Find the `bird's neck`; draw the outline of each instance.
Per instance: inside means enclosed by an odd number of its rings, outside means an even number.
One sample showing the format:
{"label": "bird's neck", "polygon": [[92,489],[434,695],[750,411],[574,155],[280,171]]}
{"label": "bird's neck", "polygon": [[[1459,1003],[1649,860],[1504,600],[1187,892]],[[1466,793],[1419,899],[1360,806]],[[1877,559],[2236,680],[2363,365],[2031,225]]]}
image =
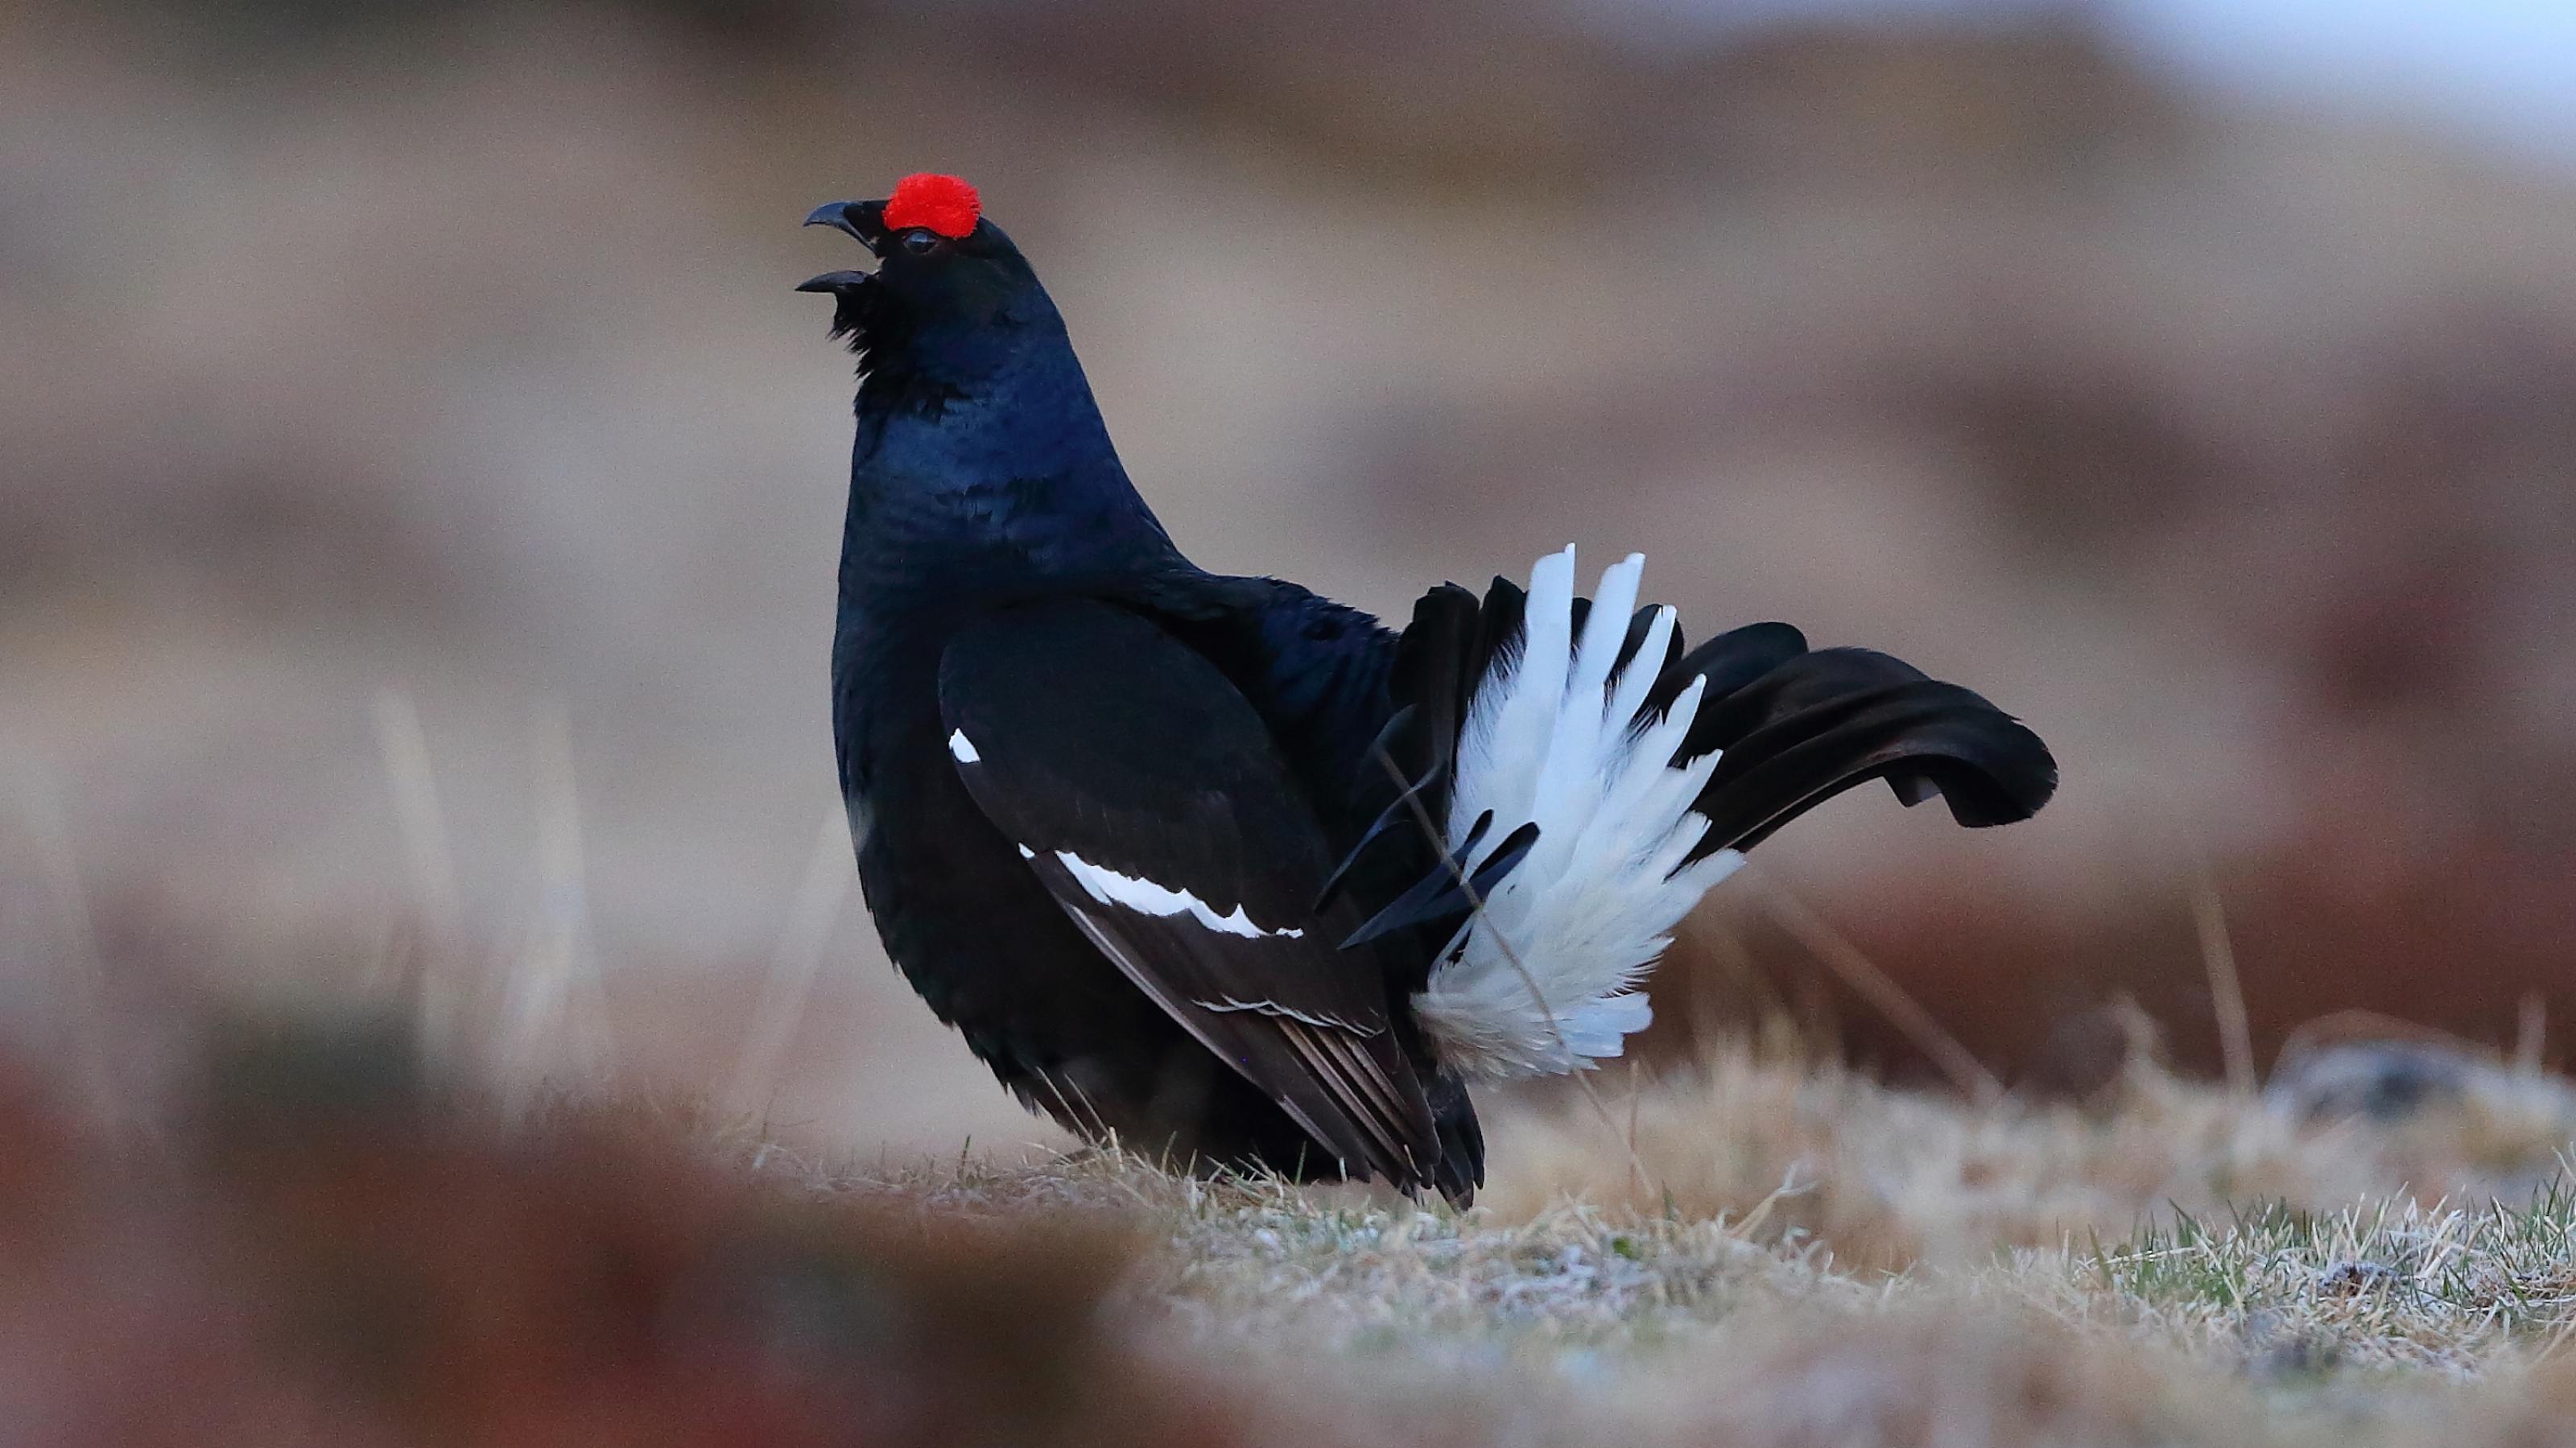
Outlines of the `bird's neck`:
{"label": "bird's neck", "polygon": [[920,594],[1031,594],[1187,567],[1126,475],[1060,320],[1041,297],[1037,306],[998,327],[989,323],[953,337],[915,335],[886,339],[901,345],[871,349],[860,393],[841,581],[844,602]]}

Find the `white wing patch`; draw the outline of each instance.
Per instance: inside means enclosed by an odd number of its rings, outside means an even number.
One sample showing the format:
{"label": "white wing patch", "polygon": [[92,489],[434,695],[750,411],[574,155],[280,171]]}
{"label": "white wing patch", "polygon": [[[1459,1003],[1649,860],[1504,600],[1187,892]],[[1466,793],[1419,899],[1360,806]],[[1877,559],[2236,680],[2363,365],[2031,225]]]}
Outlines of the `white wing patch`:
{"label": "white wing patch", "polygon": [[1532,573],[1520,646],[1501,651],[1475,691],[1459,743],[1447,844],[1457,852],[1476,818],[1489,808],[1495,816],[1476,853],[1461,860],[1471,871],[1524,821],[1540,825],[1538,843],[1447,946],[1414,1007],[1444,1064],[1470,1076],[1505,1078],[1572,1072],[1622,1054],[1625,1036],[1650,1024],[1652,1009],[1638,985],[1670,942],[1670,932],[1704,894],[1743,863],[1741,853],[1726,849],[1678,869],[1709,827],[1690,807],[1718,764],[1715,751],[1675,768],[1670,763],[1702,703],[1703,681],[1693,681],[1661,720],[1639,718],[1672,635],[1672,610],[1657,610],[1632,666],[1611,680],[1636,602],[1644,558],[1635,554],[1604,572],[1580,640],[1573,636],[1574,549],[1539,559]]}
{"label": "white wing patch", "polygon": [[981,755],[963,733],[962,729],[953,730],[947,742],[948,752],[960,763],[971,764],[980,762]]}
{"label": "white wing patch", "polygon": [[1246,938],[1301,938],[1304,932],[1298,928],[1265,929],[1252,922],[1242,904],[1222,916],[1192,894],[1088,862],[1069,851],[1058,850],[1055,856],[1087,894],[1100,903],[1117,905],[1149,915],[1167,917],[1185,914],[1209,929]]}

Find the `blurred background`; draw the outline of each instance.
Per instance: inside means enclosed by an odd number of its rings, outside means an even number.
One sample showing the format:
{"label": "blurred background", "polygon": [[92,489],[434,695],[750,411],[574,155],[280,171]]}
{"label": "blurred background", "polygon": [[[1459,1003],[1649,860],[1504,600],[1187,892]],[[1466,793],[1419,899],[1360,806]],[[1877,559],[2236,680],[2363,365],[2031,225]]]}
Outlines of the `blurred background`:
{"label": "blurred background", "polygon": [[1635,547],[1698,633],[1766,617],[1898,653],[2023,715],[2059,750],[2066,786],[2034,824],[1977,836],[1865,790],[1764,847],[1762,878],[1711,903],[1665,968],[1652,1055],[1761,1017],[1787,1019],[1900,1080],[1930,1073],[1925,1044],[1764,902],[1803,899],[1987,1069],[2031,1090],[2083,1091],[2146,1046],[2213,1074],[2241,992],[2241,1071],[2265,1069],[2304,1025],[2359,1010],[2553,1062],[2576,1035],[2576,648],[2576,13],[2542,3],[1577,1],[1559,6],[927,3],[653,0],[575,7],[228,0],[0,8],[0,1031],[89,1083],[101,1111],[139,1111],[192,1019],[290,1004],[416,1011],[442,1046],[522,1083],[550,1071],[714,1097],[831,1150],[902,1153],[1047,1140],[891,973],[853,896],[833,787],[825,677],[852,375],[802,277],[852,260],[804,211],[933,168],[973,178],[1060,300],[1137,482],[1203,565],[1284,575],[1385,614],[1442,577],[1478,583],[1572,540],[1595,567]]}

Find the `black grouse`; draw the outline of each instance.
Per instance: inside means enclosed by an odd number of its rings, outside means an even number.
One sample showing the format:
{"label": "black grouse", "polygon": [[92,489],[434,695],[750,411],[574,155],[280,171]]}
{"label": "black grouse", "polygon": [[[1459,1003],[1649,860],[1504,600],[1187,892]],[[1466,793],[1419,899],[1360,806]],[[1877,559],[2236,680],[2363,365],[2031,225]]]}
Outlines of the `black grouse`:
{"label": "black grouse", "polygon": [[826,204],[808,218],[859,240],[878,266],[812,278],[861,361],[831,677],[838,764],[865,895],[894,964],[1019,1099],[1081,1134],[1202,1168],[1265,1167],[1300,1177],[1345,1175],[1468,1200],[1484,1174],[1470,1083],[1589,1069],[1650,1020],[1641,982],[1686,911],[1774,829],[1844,788],[1884,778],[1908,806],[1937,795],[1970,827],[2026,819],[2053,793],[2057,769],[2038,737],[1976,694],[1866,649],[1813,649],[1787,624],[1756,623],[1687,647],[1670,608],[1639,606],[1639,557],[1612,566],[1580,597],[1572,549],[1538,560],[1527,587],[1433,588],[1400,633],[1287,581],[1203,572],[1178,551],[1123,469],[1054,303],[1014,244],[955,177],[911,175],[885,200]]}

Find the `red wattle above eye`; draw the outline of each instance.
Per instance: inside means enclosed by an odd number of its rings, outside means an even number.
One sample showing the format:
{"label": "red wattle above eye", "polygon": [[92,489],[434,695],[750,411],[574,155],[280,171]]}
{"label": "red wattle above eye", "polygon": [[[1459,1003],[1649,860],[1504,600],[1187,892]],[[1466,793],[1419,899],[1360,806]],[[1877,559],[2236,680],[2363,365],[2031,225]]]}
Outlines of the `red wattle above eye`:
{"label": "red wattle above eye", "polygon": [[891,230],[922,228],[951,239],[961,239],[973,233],[981,210],[976,189],[958,177],[940,174],[919,173],[903,177],[883,210],[883,223]]}

